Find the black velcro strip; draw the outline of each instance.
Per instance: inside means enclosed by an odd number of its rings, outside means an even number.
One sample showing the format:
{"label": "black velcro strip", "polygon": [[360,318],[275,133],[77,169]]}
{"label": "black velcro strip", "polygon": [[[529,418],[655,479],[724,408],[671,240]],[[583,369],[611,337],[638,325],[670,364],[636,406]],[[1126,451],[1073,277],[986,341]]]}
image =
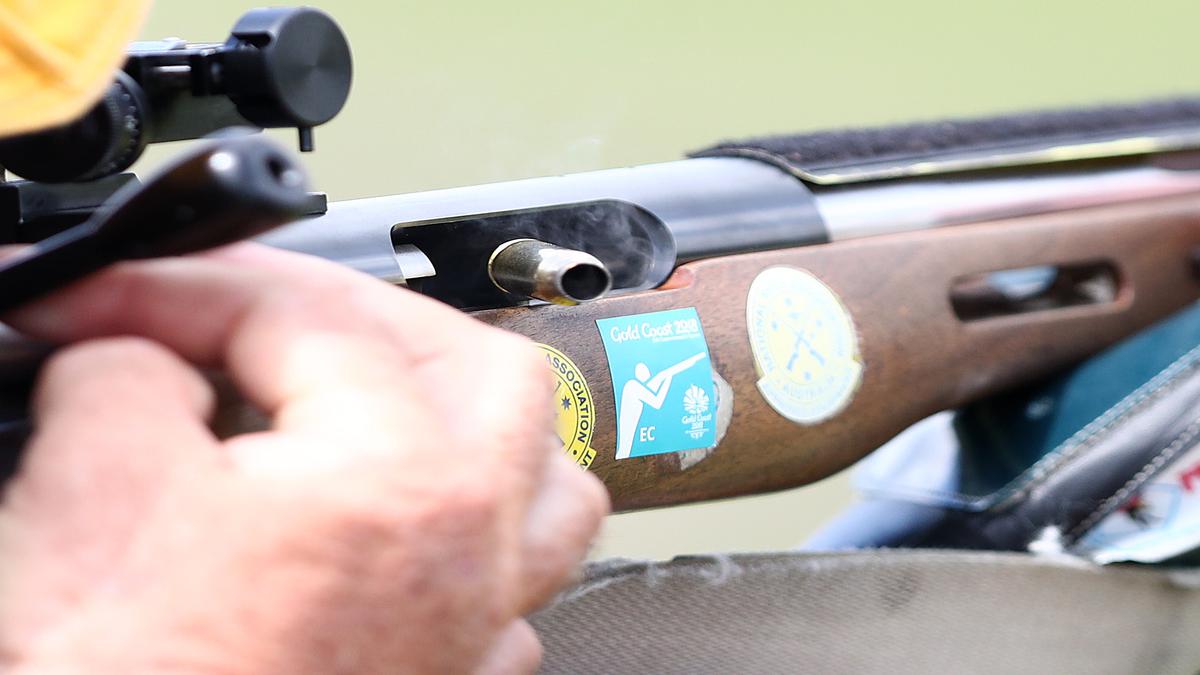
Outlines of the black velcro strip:
{"label": "black velcro strip", "polygon": [[826,131],[796,135],[769,136],[726,142],[695,152],[689,156],[750,156],[776,163],[796,173],[820,175],[862,165],[908,165],[951,157],[1085,144],[1180,130],[1200,132],[1200,98],[1176,98],[1143,103],[1083,108],[1059,109],[956,120],[948,120],[883,127]]}

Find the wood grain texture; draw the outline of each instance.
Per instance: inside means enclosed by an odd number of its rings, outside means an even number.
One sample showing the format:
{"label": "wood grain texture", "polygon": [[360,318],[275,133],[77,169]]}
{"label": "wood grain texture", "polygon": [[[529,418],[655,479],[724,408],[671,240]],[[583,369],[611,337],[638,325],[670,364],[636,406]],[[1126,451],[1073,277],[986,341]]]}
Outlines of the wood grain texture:
{"label": "wood grain texture", "polygon": [[[592,387],[597,420],[592,445],[598,454],[591,468],[608,486],[618,511],[777,490],[812,482],[843,469],[921,418],[1073,363],[1166,316],[1200,296],[1191,261],[1200,244],[1200,200],[1199,196],[1157,200],[699,261],[681,266],[664,288],[604,299],[579,307],[547,306],[479,312],[476,317],[556,347],[576,362]],[[678,453],[614,460],[615,421],[612,385],[596,319],[695,306],[702,321],[714,368],[734,388],[733,421],[726,436],[710,456],[683,470]],[[839,295],[857,325],[864,368],[861,386],[847,408],[829,420],[809,427],[793,423],[775,412],[760,396],[746,328],[746,294],[757,273],[776,265],[799,267],[815,275]],[[947,294],[954,279],[970,274],[1036,265],[1086,263],[1109,260],[1117,269],[1121,285],[1115,301],[962,323],[954,316]]]}

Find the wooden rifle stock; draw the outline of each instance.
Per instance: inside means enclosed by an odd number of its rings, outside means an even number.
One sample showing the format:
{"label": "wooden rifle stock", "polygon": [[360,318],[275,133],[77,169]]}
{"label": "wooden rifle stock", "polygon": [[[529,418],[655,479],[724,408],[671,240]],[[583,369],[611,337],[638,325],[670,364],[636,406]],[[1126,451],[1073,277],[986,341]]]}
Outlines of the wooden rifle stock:
{"label": "wooden rifle stock", "polygon": [[[780,490],[819,480],[855,462],[913,423],[929,415],[1051,372],[1089,355],[1197,299],[1200,288],[1191,260],[1200,247],[1200,195],[1160,199],[702,260],[680,266],[667,284],[658,289],[604,298],[578,307],[545,306],[481,311],[475,317],[558,348],[573,359],[591,386],[596,420],[592,445],[597,454],[590,468],[606,483],[618,511]],[[702,321],[715,371],[733,387],[732,421],[725,436],[709,455],[685,468],[678,453],[614,460],[616,433],[614,396],[597,319],[694,306]],[[793,423],[773,410],[762,398],[747,332],[746,296],[757,273],[774,265],[806,269],[839,295],[855,322],[864,369],[860,387],[848,406],[832,418],[812,426]],[[965,321],[956,316],[949,298],[955,280],[981,273],[1043,265],[1062,265],[1108,263],[1116,271],[1117,288],[1113,300]]]}
{"label": "wooden rifle stock", "polygon": [[[617,509],[644,508],[782,489],[818,480],[846,467],[920,419],[1066,367],[1191,303],[1200,295],[1200,99],[1161,102],[722,143],[681,161],[331,204],[323,214],[266,235],[265,243],[322,256],[410,288],[541,343],[569,388],[556,419],[566,452],[605,480]],[[234,405],[216,425],[226,433],[258,428],[264,422]],[[12,413],[10,444],[19,446],[25,402],[17,396]],[[682,309],[650,330],[639,330],[645,314]],[[579,306],[529,305],[530,299],[578,301],[599,298]],[[629,395],[630,406],[616,405],[613,380]],[[703,362],[678,380],[670,406],[671,376]],[[0,366],[27,380],[32,368]]]}

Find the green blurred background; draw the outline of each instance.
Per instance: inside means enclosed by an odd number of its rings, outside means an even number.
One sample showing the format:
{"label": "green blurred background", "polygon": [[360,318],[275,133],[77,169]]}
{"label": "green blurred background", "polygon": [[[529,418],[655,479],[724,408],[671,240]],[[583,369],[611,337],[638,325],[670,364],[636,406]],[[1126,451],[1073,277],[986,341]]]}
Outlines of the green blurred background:
{"label": "green blurred background", "polygon": [[[315,3],[338,20],[351,40],[355,58],[355,84],[346,111],[316,133],[317,153],[306,158],[319,188],[342,199],[669,160],[721,138],[1139,98],[1200,91],[1195,29],[1200,23],[1200,2],[1179,0],[1166,2],[1012,1],[1000,3],[925,0],[902,2],[629,1],[405,2],[378,0]],[[596,554],[659,558],[681,553],[788,548],[851,500],[844,474],[810,487],[774,495],[610,517]],[[143,35],[147,39],[176,36],[198,41],[224,40],[238,15],[257,5],[251,0],[158,0]],[[155,147],[143,168],[172,150]]]}

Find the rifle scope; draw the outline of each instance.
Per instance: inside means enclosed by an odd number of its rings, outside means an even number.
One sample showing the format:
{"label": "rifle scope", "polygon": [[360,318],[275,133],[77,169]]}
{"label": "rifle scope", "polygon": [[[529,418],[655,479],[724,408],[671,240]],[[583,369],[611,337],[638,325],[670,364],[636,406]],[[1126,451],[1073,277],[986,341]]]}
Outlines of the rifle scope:
{"label": "rifle scope", "polygon": [[59,183],[91,181],[116,174],[131,166],[150,143],[198,138],[225,127],[249,125],[264,128],[297,127],[301,151],[312,150],[312,128],[334,118],[348,97],[352,73],[350,48],[343,32],[327,14],[312,8],[274,8],[253,10],[240,17],[226,42],[196,44],[177,39],[132,44],[125,64],[99,102],[80,119],[59,127],[0,141],[0,166],[33,182]]}

